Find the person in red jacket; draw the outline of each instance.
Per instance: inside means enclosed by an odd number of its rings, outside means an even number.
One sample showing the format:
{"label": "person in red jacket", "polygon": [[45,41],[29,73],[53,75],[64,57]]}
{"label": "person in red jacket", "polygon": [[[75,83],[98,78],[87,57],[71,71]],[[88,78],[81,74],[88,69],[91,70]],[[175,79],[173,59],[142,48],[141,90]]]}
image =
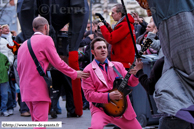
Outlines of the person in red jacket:
{"label": "person in red jacket", "polygon": [[[112,30],[111,27],[108,27],[108,28],[101,22],[98,24],[101,30],[103,36],[106,40],[108,43],[112,45],[111,50],[111,61],[116,61],[120,62],[125,66],[123,67],[127,68],[131,67],[127,64],[129,63],[133,63],[135,55],[135,50],[134,48],[132,39],[126,18],[123,10],[123,6],[120,4],[116,4],[118,5],[113,6],[111,15],[115,22],[116,20],[117,22]],[[135,30],[133,25],[134,21],[133,17],[129,14],[128,15],[128,16],[130,23],[131,28],[133,32],[134,39],[136,40],[135,34]]]}

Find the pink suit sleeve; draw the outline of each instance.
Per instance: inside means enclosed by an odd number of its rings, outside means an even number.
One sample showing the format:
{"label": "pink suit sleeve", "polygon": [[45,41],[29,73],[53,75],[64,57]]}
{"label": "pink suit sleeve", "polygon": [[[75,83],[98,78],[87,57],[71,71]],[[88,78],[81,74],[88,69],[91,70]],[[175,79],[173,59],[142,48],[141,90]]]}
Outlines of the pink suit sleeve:
{"label": "pink suit sleeve", "polygon": [[[87,101],[91,102],[100,103],[108,103],[108,92],[103,92],[105,93],[99,92],[98,92],[95,83],[94,85],[94,81],[93,81],[91,76],[86,79],[82,79],[82,85],[81,85],[85,96],[87,100]],[[89,73],[89,71],[85,70],[83,71]]]}
{"label": "pink suit sleeve", "polygon": [[49,37],[45,42],[46,42],[46,48],[45,53],[48,60],[56,69],[60,71],[74,80],[77,78],[77,71],[76,71],[67,65],[59,56],[54,45],[54,43],[52,39],[52,38]]}

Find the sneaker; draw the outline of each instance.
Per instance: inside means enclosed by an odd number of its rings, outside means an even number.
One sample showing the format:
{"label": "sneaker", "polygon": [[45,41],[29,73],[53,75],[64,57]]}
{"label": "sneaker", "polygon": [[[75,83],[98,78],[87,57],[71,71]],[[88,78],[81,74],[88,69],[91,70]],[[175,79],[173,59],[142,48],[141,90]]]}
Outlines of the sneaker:
{"label": "sneaker", "polygon": [[9,115],[13,115],[14,113],[13,109],[9,109],[8,111]]}
{"label": "sneaker", "polygon": [[10,116],[9,115],[8,111],[4,111],[6,112],[2,112],[1,115],[6,117]]}
{"label": "sneaker", "polygon": [[25,112],[21,114],[21,116],[26,117],[28,117],[32,115],[28,112]]}

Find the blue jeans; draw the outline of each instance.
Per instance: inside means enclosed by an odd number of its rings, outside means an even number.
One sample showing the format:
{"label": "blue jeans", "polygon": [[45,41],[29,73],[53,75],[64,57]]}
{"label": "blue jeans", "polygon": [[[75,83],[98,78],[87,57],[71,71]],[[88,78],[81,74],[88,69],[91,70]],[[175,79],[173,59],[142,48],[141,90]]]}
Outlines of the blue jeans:
{"label": "blue jeans", "polygon": [[9,85],[8,92],[8,96],[7,109],[9,110],[10,109],[14,109],[14,108],[16,105],[16,93],[15,86],[11,80],[10,78],[9,80]]}
{"label": "blue jeans", "polygon": [[59,100],[58,99],[57,106],[57,111],[58,113],[62,113],[62,110],[59,104]]}
{"label": "blue jeans", "polygon": [[0,83],[0,88],[1,102],[1,112],[5,112],[7,109],[7,105],[6,105],[8,101],[8,94],[9,82],[5,82],[7,83]]}
{"label": "blue jeans", "polygon": [[187,122],[176,117],[172,117],[164,116],[160,118],[159,123],[159,128],[157,129],[193,129],[192,125],[193,127],[193,125]]}

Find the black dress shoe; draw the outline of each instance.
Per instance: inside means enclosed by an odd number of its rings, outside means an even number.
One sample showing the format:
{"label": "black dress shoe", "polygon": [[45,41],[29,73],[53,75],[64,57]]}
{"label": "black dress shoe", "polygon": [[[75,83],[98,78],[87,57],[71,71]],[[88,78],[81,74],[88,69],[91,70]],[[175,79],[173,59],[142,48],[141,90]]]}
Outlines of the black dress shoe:
{"label": "black dress shoe", "polygon": [[56,111],[53,110],[55,109],[51,109],[50,114],[52,118],[57,118],[57,114]]}
{"label": "black dress shoe", "polygon": [[77,117],[77,114],[73,113],[67,112],[67,116],[68,118],[73,117]]}

